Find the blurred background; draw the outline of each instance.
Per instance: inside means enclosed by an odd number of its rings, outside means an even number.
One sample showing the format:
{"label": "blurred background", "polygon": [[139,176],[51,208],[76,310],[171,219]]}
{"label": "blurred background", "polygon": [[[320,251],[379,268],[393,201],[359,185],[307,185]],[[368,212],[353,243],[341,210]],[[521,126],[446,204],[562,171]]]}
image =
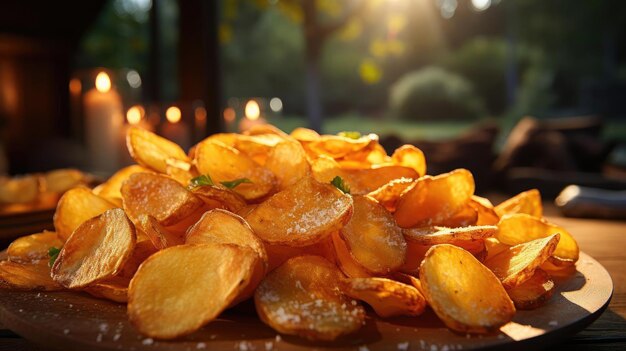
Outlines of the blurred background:
{"label": "blurred background", "polygon": [[122,133],[131,123],[157,132],[188,148],[211,132],[235,132],[257,123],[271,123],[288,132],[303,125],[325,133],[353,131],[378,133],[388,152],[404,143],[413,143],[425,151],[430,175],[465,166],[474,173],[479,192],[496,190],[514,192],[537,186],[549,198],[571,183],[615,190],[626,190],[626,2],[617,0],[578,1],[554,0],[148,0],[51,1],[9,0],[0,3],[0,172],[12,175],[71,166],[105,175],[128,162]]}

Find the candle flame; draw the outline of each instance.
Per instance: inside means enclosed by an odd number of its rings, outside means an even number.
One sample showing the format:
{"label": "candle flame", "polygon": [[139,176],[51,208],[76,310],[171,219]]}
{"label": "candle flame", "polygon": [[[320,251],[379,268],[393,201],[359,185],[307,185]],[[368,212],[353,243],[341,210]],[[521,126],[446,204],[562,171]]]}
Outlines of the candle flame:
{"label": "candle flame", "polygon": [[251,120],[257,120],[260,116],[260,108],[258,103],[254,100],[250,100],[246,103],[245,110],[245,117]]}
{"label": "candle flame", "polygon": [[111,81],[107,73],[105,72],[99,72],[96,78],[95,83],[96,88],[99,92],[104,93],[108,92],[111,88]]}
{"label": "candle flame", "polygon": [[132,125],[137,125],[141,120],[143,116],[143,108],[138,105],[134,105],[136,106],[132,106],[127,112],[127,115],[126,115],[128,123]]}
{"label": "candle flame", "polygon": [[174,124],[178,123],[181,119],[181,111],[179,108],[175,106],[170,106],[166,111],[166,118],[169,122]]}
{"label": "candle flame", "polygon": [[69,85],[69,89],[72,94],[76,95],[80,94],[82,87],[82,85],[79,79],[75,78],[73,78],[72,80],[71,78]]}

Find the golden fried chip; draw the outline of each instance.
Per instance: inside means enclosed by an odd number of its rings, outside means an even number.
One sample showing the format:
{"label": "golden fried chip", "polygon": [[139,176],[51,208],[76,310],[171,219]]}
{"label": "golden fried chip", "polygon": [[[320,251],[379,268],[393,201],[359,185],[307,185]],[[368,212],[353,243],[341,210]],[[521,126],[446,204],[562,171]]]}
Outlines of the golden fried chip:
{"label": "golden fried chip", "polygon": [[32,291],[56,291],[63,290],[63,287],[53,281],[50,275],[50,269],[46,260],[35,264],[25,264],[3,260],[0,264],[0,288],[4,285],[14,289]]}
{"label": "golden fried chip", "polygon": [[154,254],[159,251],[152,243],[150,240],[145,240],[141,241],[137,241],[132,253],[129,257],[116,275],[117,277],[129,280],[133,277],[141,264],[148,258]]}
{"label": "golden fried chip", "polygon": [[54,225],[59,238],[63,241],[67,240],[75,229],[84,222],[91,218],[99,215],[106,211],[115,207],[114,204],[97,195],[93,194],[88,188],[79,187],[68,191],[60,198],[54,217]]}
{"label": "golden fried chip", "polygon": [[258,256],[252,249],[230,244],[200,244],[196,245],[182,245],[168,248],[153,255],[142,264],[130,283],[128,294],[128,313],[130,321],[142,334],[152,338],[171,339],[191,333],[216,318],[248,285]]}
{"label": "golden fried chip", "polygon": [[266,162],[270,153],[277,145],[285,140],[285,138],[275,134],[243,135],[236,134],[233,147],[245,154],[260,165],[265,165]]}
{"label": "golden fried chip", "polygon": [[94,194],[98,195],[119,206],[120,208],[122,205],[122,199],[121,188],[124,181],[131,175],[137,173],[152,172],[148,169],[138,165],[131,165],[121,169],[111,176],[106,182],[99,185],[93,189]]}
{"label": "golden fried chip", "polygon": [[424,154],[420,149],[412,145],[405,144],[395,150],[391,157],[393,163],[414,169],[417,173],[419,177],[426,175],[426,162]]}
{"label": "golden fried chip", "polygon": [[507,291],[510,297],[514,303],[516,308],[520,310],[530,310],[538,308],[546,304],[553,294],[555,285],[549,275],[544,271],[540,269],[536,269],[532,277],[521,284]]}
{"label": "golden fried chip", "polygon": [[72,188],[85,184],[87,179],[84,173],[76,169],[58,169],[56,170],[50,171],[44,174],[43,179],[43,187],[46,192],[58,193],[61,194]]}
{"label": "golden fried chip", "polygon": [[426,304],[425,298],[422,295],[414,286],[405,284],[392,280],[384,278],[373,277],[371,278],[351,278],[342,280],[342,291],[347,295],[351,297],[368,303],[375,311],[377,315],[384,318],[403,315],[412,316],[420,315],[424,311]]}
{"label": "golden fried chip", "polygon": [[407,244],[407,250],[405,263],[399,268],[399,271],[410,274],[419,274],[419,268],[424,258],[426,253],[433,245],[422,245],[418,243],[408,240],[406,240]]}
{"label": "golden fried chip", "polygon": [[360,264],[356,261],[350,252],[344,240],[343,240],[338,232],[331,235],[333,245],[335,252],[335,256],[338,266],[343,273],[347,276],[353,278],[371,277],[372,273],[367,270]]}
{"label": "golden fried chip", "polygon": [[49,258],[48,250],[53,247],[60,248],[63,244],[55,232],[44,231],[44,232],[21,237],[13,241],[9,246],[7,250],[7,256],[10,261],[23,264],[36,263],[43,260],[47,261]]}
{"label": "golden fried chip", "polygon": [[452,245],[434,245],[428,252],[420,268],[420,280],[425,297],[428,303],[439,317],[449,328],[459,332],[481,333],[494,331],[511,320],[515,313],[514,305],[498,278],[467,251]]}
{"label": "golden fried chip", "polygon": [[299,181],[301,178],[308,177],[311,173],[311,168],[307,160],[305,151],[299,143],[294,141],[283,141],[275,146],[269,153],[265,167],[275,174],[278,180],[278,189],[283,190]]}
{"label": "golden fried chip", "polygon": [[402,232],[406,240],[418,243],[424,245],[430,245],[450,243],[461,241],[465,241],[482,240],[492,236],[496,233],[498,228],[495,226],[474,226],[455,228],[450,228],[434,226],[429,227],[403,229]]}
{"label": "golden fried chip", "polygon": [[247,200],[257,200],[269,194],[273,189],[276,182],[276,178],[273,173],[266,168],[259,165],[250,157],[236,149],[228,146],[220,142],[211,140],[206,140],[197,145],[195,155],[195,164],[200,174],[209,174],[212,179],[216,182],[231,181],[238,179],[248,179],[249,183],[243,183],[234,188],[234,191],[240,194]]}
{"label": "golden fried chip", "polygon": [[175,143],[139,127],[131,126],[128,130],[126,138],[127,147],[132,158],[139,164],[161,173],[166,173],[168,159],[175,159],[189,162],[187,155],[181,147]]}
{"label": "golden fried chip", "polygon": [[355,139],[347,137],[335,135],[323,135],[307,143],[307,148],[317,155],[325,155],[337,159],[345,156],[351,153],[356,152],[366,147],[372,143],[378,143],[378,136],[374,134],[369,134]]}
{"label": "golden fried chip", "polygon": [[395,223],[392,215],[383,207],[371,198],[363,196],[353,196],[354,213],[351,219],[340,231],[341,236],[345,241],[347,247],[355,261],[372,273],[385,274],[397,269],[404,264],[406,256],[406,243],[401,230]]}
{"label": "golden fried chip", "polygon": [[136,240],[135,228],[122,209],[112,209],[85,222],[79,226],[65,243],[58,256],[52,268],[51,273],[54,280],[63,286],[69,288],[80,288],[111,277],[120,271],[133,252]]}
{"label": "golden fried chip", "polygon": [[540,192],[536,189],[532,189],[521,193],[503,202],[495,207],[495,212],[501,217],[507,214],[511,214],[524,213],[541,219],[543,213],[542,206],[542,202]]}
{"label": "golden fried chip", "polygon": [[526,214],[515,214],[511,215],[506,215],[502,217],[498,225],[499,229],[495,237],[506,245],[516,245],[540,238],[544,238],[552,235],[558,233],[560,234],[560,239],[553,256],[557,258],[562,265],[572,265],[578,260],[579,254],[579,248],[577,242],[570,233],[563,228],[548,222],[544,219],[539,218]]}
{"label": "golden fried chip", "polygon": [[487,256],[486,259],[488,259],[506,250],[512,246],[508,245],[507,245],[500,242],[497,238],[493,237],[490,237],[485,239],[485,244],[487,252]]}
{"label": "golden fried chip", "polygon": [[440,223],[456,214],[469,202],[474,191],[474,182],[472,174],[468,171],[464,169],[458,169],[454,171],[433,177],[429,176],[425,176],[416,181],[415,185],[411,188],[404,192],[398,202],[396,211],[394,215],[399,226],[405,228],[430,225]]}
{"label": "golden fried chip", "polygon": [[484,264],[493,271],[496,276],[501,280],[504,287],[508,289],[516,287],[532,277],[536,269],[542,265],[552,254],[555,250],[559,241],[559,234],[558,233],[548,237],[534,240],[513,246],[490,258]]}
{"label": "golden fried chip", "polygon": [[247,206],[244,198],[237,193],[219,184],[214,185],[209,185],[196,187],[191,189],[192,193],[196,195],[205,202],[205,204],[211,208],[222,208],[232,212],[238,212],[242,209]]}
{"label": "golden fried chip", "polygon": [[39,177],[35,175],[25,175],[25,176],[6,178],[0,178],[0,203],[10,204],[19,203],[26,203],[36,201],[39,193]]}
{"label": "golden fried chip", "polygon": [[266,242],[273,244],[293,246],[307,246],[322,240],[333,232],[338,230],[348,222],[352,214],[352,197],[343,193],[330,184],[319,183],[308,176],[297,183],[274,195],[251,211],[245,218],[253,229],[256,235]]}
{"label": "golden fried chip", "polygon": [[273,125],[269,124],[260,124],[252,126],[242,133],[244,135],[248,135],[252,136],[259,135],[272,134],[277,135],[283,137],[287,137],[288,135],[280,129]]}
{"label": "golden fried chip", "polygon": [[160,250],[173,246],[180,245],[184,242],[184,238],[169,231],[160,224],[156,218],[150,215],[141,214],[137,219],[135,224],[137,229],[147,237],[155,249]]}
{"label": "golden fried chip", "polygon": [[268,275],[259,286],[255,294],[255,303],[258,314],[262,321],[281,333],[300,336],[315,340],[333,340],[342,335],[351,333],[359,329],[364,322],[365,312],[359,303],[346,296],[339,290],[342,274],[333,264],[318,256],[302,256],[291,259]]}
{"label": "golden fried chip", "polygon": [[488,199],[474,195],[473,195],[469,203],[469,205],[477,212],[477,216],[476,225],[497,225],[500,219],[498,215],[495,211],[494,207]]}
{"label": "golden fried chip", "polygon": [[387,183],[375,190],[366,195],[373,198],[386,208],[390,212],[395,212],[397,205],[397,203],[404,191],[406,191],[414,182],[414,180],[410,178],[401,178],[395,179]]}
{"label": "golden fried chip", "polygon": [[308,142],[316,140],[320,137],[320,134],[315,131],[311,129],[300,127],[298,127],[293,130],[290,134],[291,137],[301,142]]}
{"label": "golden fried chip", "polygon": [[296,247],[284,245],[264,244],[269,261],[268,273],[281,265],[288,260],[294,257],[310,255],[320,256],[332,262],[336,261],[334,249],[331,238],[329,237],[309,246]]}
{"label": "golden fried chip", "polygon": [[137,222],[140,215],[145,214],[152,215],[163,225],[167,226],[175,224],[181,221],[192,214],[198,209],[203,206],[203,201],[177,182],[169,177],[153,173],[137,173],[132,175],[123,183],[121,191],[124,209],[130,218]]}
{"label": "golden fried chip", "polygon": [[93,296],[104,299],[120,303],[126,303],[128,300],[128,288],[130,280],[126,278],[114,277],[104,281],[92,284],[82,290],[86,292]]}

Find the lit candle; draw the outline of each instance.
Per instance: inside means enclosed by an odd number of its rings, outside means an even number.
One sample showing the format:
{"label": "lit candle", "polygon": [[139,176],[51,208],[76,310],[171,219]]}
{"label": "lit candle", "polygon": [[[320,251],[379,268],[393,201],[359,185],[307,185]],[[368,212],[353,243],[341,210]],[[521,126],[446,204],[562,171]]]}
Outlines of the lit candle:
{"label": "lit candle", "polygon": [[166,111],[166,120],[165,124],[161,128],[161,135],[166,138],[178,144],[185,150],[189,149],[191,147],[190,142],[190,133],[189,129],[185,123],[181,120],[182,118],[181,110],[175,106],[170,106]]}
{"label": "lit candle", "polygon": [[111,86],[111,81],[108,75],[104,72],[99,72],[96,78],[95,88],[87,92],[84,97],[86,142],[89,154],[92,169],[97,172],[101,172],[107,174],[114,172],[118,167],[119,153],[120,149],[119,140],[119,132],[123,125],[124,118],[123,114],[121,97]]}
{"label": "lit candle", "polygon": [[249,100],[246,104],[244,109],[245,117],[246,118],[242,119],[239,125],[239,131],[243,132],[253,127],[253,126],[266,124],[268,122],[263,118],[261,116],[261,112],[260,107],[257,101],[253,100]]}
{"label": "lit candle", "polygon": [[119,137],[119,145],[121,145],[120,160],[123,165],[130,165],[134,162],[127,149],[126,144],[126,137],[128,130],[131,126],[135,126],[149,131],[153,131],[153,127],[148,121],[146,117],[146,113],[144,107],[141,105],[134,105],[127,110],[126,115],[126,120],[127,124],[122,128]]}

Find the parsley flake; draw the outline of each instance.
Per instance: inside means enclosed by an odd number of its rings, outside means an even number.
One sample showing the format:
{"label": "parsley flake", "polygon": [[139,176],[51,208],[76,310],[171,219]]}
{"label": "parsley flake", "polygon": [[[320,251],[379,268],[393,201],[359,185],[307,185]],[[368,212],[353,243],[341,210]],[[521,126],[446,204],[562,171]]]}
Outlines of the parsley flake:
{"label": "parsley flake", "polygon": [[58,257],[59,253],[60,253],[61,249],[56,247],[50,247],[48,251],[48,256],[50,257],[49,262],[49,266],[52,267]]}
{"label": "parsley flake", "polygon": [[247,178],[241,178],[231,181],[222,181],[221,184],[230,189],[232,189],[243,183],[252,183],[252,181]]}
{"label": "parsley flake", "polygon": [[330,183],[331,184],[341,191],[346,194],[350,194],[350,188],[348,184],[339,176],[335,176]]}

